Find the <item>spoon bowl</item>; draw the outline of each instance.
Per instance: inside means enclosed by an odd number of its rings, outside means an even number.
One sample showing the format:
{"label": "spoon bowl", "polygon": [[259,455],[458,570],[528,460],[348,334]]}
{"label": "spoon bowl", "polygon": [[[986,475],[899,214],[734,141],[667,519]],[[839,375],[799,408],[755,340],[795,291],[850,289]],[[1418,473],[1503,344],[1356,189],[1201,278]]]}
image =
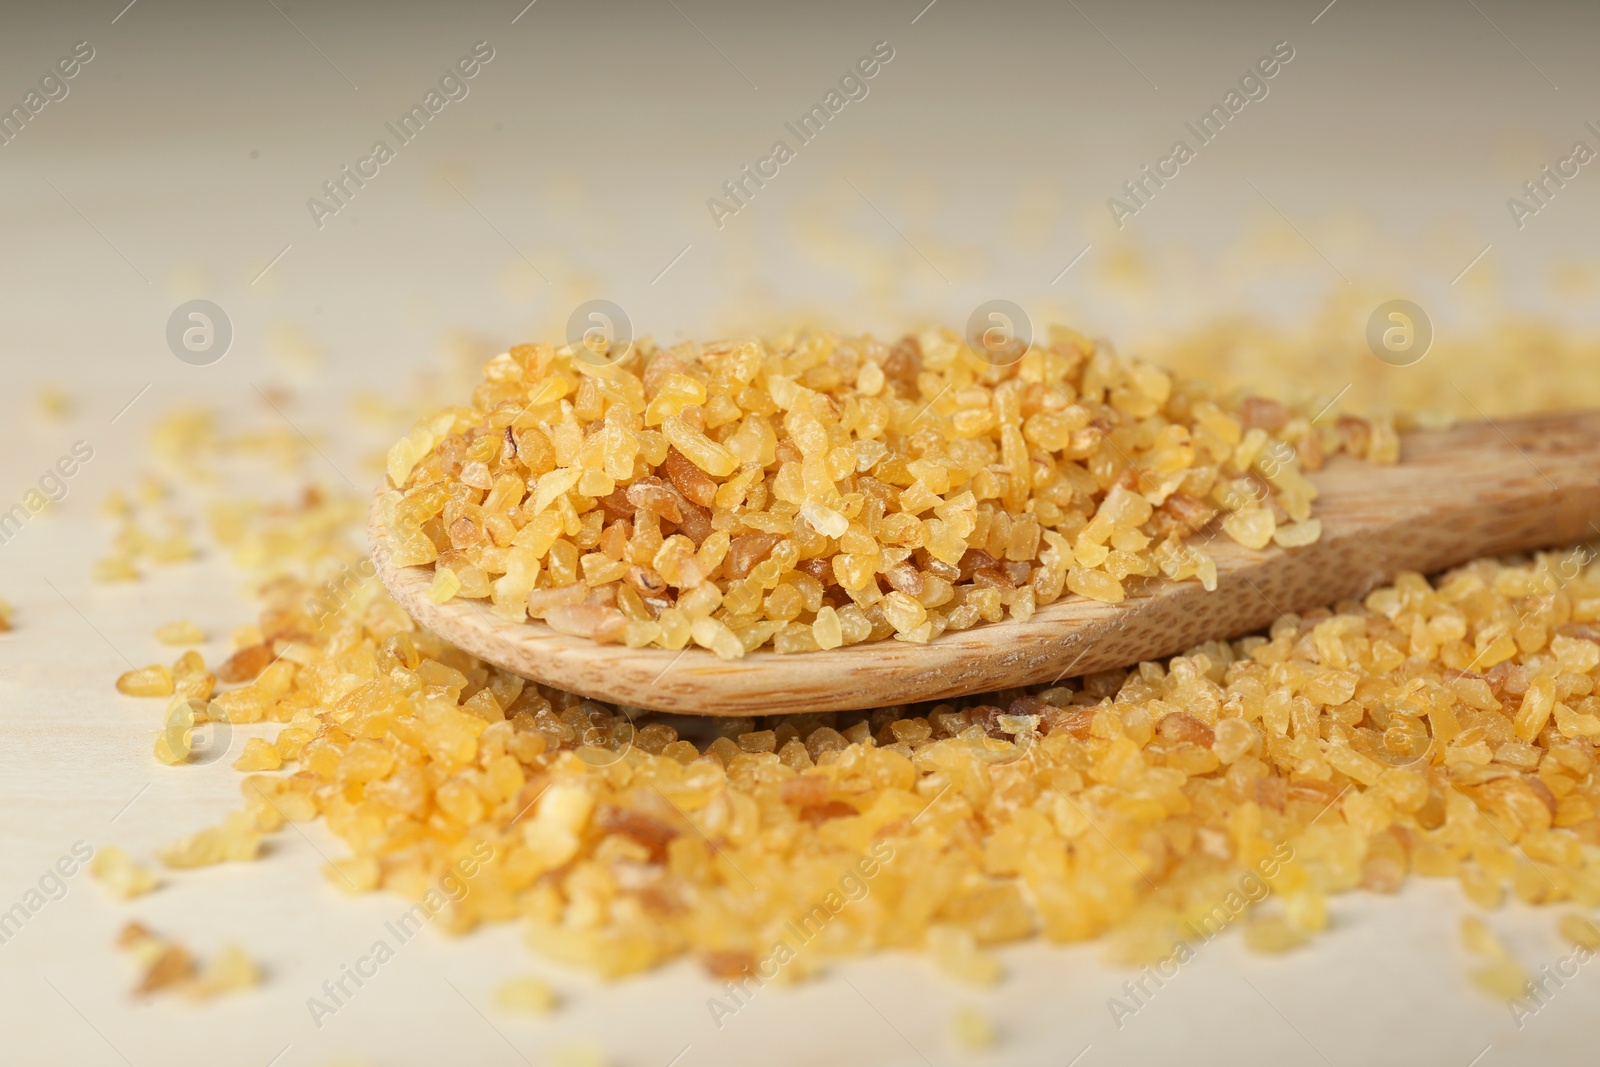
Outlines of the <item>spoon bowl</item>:
{"label": "spoon bowl", "polygon": [[471,654],[532,680],[610,703],[678,714],[745,716],[858,709],[927,701],[1050,682],[1183,652],[1206,640],[1230,638],[1262,628],[1278,617],[1361,596],[1403,571],[1433,572],[1482,556],[1600,538],[1600,411],[1465,424],[1403,435],[1401,464],[1383,467],[1337,454],[1311,478],[1321,492],[1313,513],[1322,523],[1322,539],[1304,548],[1250,550],[1214,530],[1189,539],[1215,559],[1218,587],[1209,593],[1195,581],[1148,580],[1119,605],[1069,595],[1040,609],[1026,623],[1010,620],[945,634],[924,645],[891,639],[799,654],[756,651],[729,662],[692,645],[679,652],[601,643],[556,632],[537,620],[514,623],[497,616],[485,600],[430,601],[433,566],[394,567],[376,504],[368,523],[372,557],[384,585],[418,623]]}

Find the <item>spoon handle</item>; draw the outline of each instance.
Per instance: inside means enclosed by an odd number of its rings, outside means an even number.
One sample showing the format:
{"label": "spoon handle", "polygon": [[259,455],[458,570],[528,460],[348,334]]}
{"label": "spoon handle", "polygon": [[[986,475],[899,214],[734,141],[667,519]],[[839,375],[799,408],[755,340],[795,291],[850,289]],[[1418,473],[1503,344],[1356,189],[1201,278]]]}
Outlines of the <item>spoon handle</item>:
{"label": "spoon handle", "polygon": [[[1359,596],[1406,570],[1430,574],[1480,557],[1600,539],[1600,412],[1585,411],[1456,425],[1450,429],[1409,433],[1402,438],[1402,463],[1382,467],[1338,456],[1312,478],[1321,492],[1314,509],[1322,524],[1322,539],[1301,549],[1254,552],[1218,536],[1206,547],[1217,559],[1220,579],[1213,595],[1186,585],[1131,609],[1149,618],[1128,625],[1127,643],[1113,636],[1081,665],[1078,674],[1174,653],[1208,638],[1237,635],[1267,625],[1280,614],[1305,611]],[[1555,576],[1558,582],[1572,579],[1574,572]]]}

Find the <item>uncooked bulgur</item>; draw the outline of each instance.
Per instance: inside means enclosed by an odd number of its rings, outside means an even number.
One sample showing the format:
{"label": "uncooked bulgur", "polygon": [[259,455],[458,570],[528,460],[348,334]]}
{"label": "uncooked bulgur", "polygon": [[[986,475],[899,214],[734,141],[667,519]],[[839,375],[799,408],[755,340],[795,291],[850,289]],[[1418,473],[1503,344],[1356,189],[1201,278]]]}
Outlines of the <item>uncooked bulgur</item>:
{"label": "uncooked bulgur", "polygon": [[[1286,843],[1293,855],[1265,879],[1274,904],[1240,926],[1259,947],[1279,947],[1325,928],[1328,896],[1353,888],[1393,894],[1410,875],[1456,878],[1471,901],[1600,904],[1600,791],[1593,774],[1600,723],[1600,568],[1564,569],[1557,557],[1475,562],[1435,581],[1407,574],[1359,602],[1279,620],[1266,635],[1203,645],[1185,655],[1058,685],[926,706],[721,723],[722,737],[686,739],[664,721],[521,681],[422,632],[373,580],[349,583],[366,502],[355,494],[309,490],[289,504],[219,499],[209,511],[214,539],[262,582],[261,622],[236,636],[235,649],[267,646],[272,666],[220,692],[197,654],[173,672],[175,695],[199,691],[200,719],[280,724],[271,746],[291,769],[244,778],[245,810],[208,836],[205,859],[293,822],[323,818],[351,853],[330,867],[330,882],[347,891],[391,890],[418,899],[475,846],[494,848],[437,926],[459,933],[482,922],[523,921],[536,950],[614,976],[690,954],[715,973],[745,973],[789,922],[829,909],[837,882],[872,846],[893,846],[859,900],[845,902],[782,977],[805,978],[827,958],[886,947],[924,948],[962,975],[985,981],[997,965],[989,946],[1039,934],[1060,942],[1111,934],[1117,960],[1159,960],[1186,922],[1211,913]],[[161,455],[205,478],[241,452],[315,459],[289,431],[240,432],[199,411],[169,418],[156,431]],[[1274,439],[1293,441],[1309,469],[1317,444],[1392,459],[1392,425],[1339,418],[1309,435],[1297,406]],[[489,578],[445,557],[439,596],[483,589]],[[830,643],[852,602],[816,606],[811,631]],[[1218,402],[1241,423],[1279,410]],[[906,382],[944,420],[960,408]],[[1491,987],[1510,988],[1514,966],[1497,957]],[[465,409],[440,428],[441,439],[475,424]],[[585,374],[571,372],[573,419]]]}
{"label": "uncooked bulgur", "polygon": [[141,979],[133,991],[136,996],[165,991],[181,992],[193,998],[202,999],[246,989],[259,984],[261,977],[259,969],[250,957],[237,945],[227,945],[209,962],[199,965],[187,948],[180,943],[158,936],[138,922],[128,922],[119,934],[116,945],[132,955],[141,969]]}
{"label": "uncooked bulgur", "polygon": [[[1278,908],[1242,926],[1255,948],[1285,949],[1327,926],[1327,896],[1358,887],[1392,894],[1410,874],[1448,878],[1534,903],[1600,904],[1600,792],[1592,774],[1600,728],[1600,569],[1544,554],[1521,562],[1478,561],[1431,582],[1411,573],[1355,602],[1278,620],[1266,635],[1201,645],[1188,654],[1059,685],[922,706],[721,724],[727,735],[693,743],[639,709],[619,709],[530,683],[466,655],[416,626],[374,580],[354,588],[337,613],[323,614],[317,585],[280,574],[264,587],[259,639],[278,657],[268,671],[209,700],[208,718],[284,724],[272,745],[294,773],[247,775],[245,813],[163,858],[212,863],[290,820],[323,818],[352,854],[329,874],[343,888],[419,895],[480,842],[494,850],[440,916],[446,930],[520,919],[538,952],[617,976],[689,953],[722,970],[755,964],[790,923],[827,906],[838,879],[878,841],[893,846],[862,898],[845,903],[807,949],[817,959],[892,947],[925,948],[955,972],[982,983],[996,974],[987,946],[1039,935],[1062,942],[1116,933],[1118,959],[1157,959],[1187,921],[1200,919],[1285,841],[1293,855],[1266,879]],[[223,529],[237,540],[271,536],[257,525],[321,530],[315,511],[344,507],[331,496]],[[1481,984],[1508,988],[1514,966],[1491,960]],[[787,977],[808,975],[816,964],[795,961]]]}
{"label": "uncooked bulgur", "polygon": [[388,453],[389,492],[381,501],[395,565],[434,567],[430,600],[482,599],[513,621],[534,616],[561,633],[674,651],[692,643],[730,659],[769,645],[781,653],[825,649],[891,637],[917,643],[1006,617],[1022,620],[1068,593],[1119,603],[1132,583],[1161,576],[1215,586],[1216,564],[1185,539],[1222,513],[1221,530],[1249,548],[1304,546],[1319,538],[1312,483],[1302,474],[1339,450],[1393,462],[1399,445],[1392,424],[1344,418],[1323,425],[1273,399],[1225,396],[1060,328],[1010,366],[993,365],[950,331],[928,331],[894,343],[825,334],[657,349],[646,343],[616,365],[547,344],[519,345],[487,363],[470,405],[424,417]]}
{"label": "uncooked bulgur", "polygon": [[91,861],[90,870],[91,876],[106,886],[109,892],[122,899],[131,899],[151,891],[160,885],[159,877],[152,871],[133,862],[120,847],[108,846],[98,850]]}

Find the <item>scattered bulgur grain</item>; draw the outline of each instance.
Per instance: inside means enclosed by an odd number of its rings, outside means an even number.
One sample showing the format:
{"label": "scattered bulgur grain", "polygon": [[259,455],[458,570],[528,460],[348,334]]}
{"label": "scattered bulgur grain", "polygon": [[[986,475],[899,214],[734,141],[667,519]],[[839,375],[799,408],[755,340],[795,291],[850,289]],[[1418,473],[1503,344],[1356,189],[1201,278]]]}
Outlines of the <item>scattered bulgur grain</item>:
{"label": "scattered bulgur grain", "polygon": [[953,977],[978,985],[995,985],[1003,977],[1003,968],[996,958],[978,947],[974,933],[970,928],[951,925],[934,925],[926,929],[924,944],[926,950],[936,965]]}
{"label": "scattered bulgur grain", "polygon": [[218,667],[215,673],[218,680],[227,683],[239,683],[253,681],[272,663],[274,657],[272,648],[264,642],[246,646],[238,650]]}
{"label": "scattered bulgur grain", "polygon": [[181,723],[170,724],[156,736],[153,746],[153,753],[160,762],[170,766],[180,765],[188,760],[191,751],[189,728]]}
{"label": "scattered bulgur grain", "polygon": [[1254,951],[1265,953],[1276,953],[1290,950],[1306,943],[1308,939],[1306,933],[1298,929],[1283,916],[1269,915],[1253,919],[1244,925],[1244,939],[1246,946]]}
{"label": "scattered bulgur grain", "polygon": [[974,1006],[964,1005],[955,1011],[951,1021],[953,1035],[957,1045],[965,1051],[979,1052],[991,1049],[996,1044],[996,1034],[994,1024],[986,1014]]}
{"label": "scattered bulgur grain", "polygon": [[139,953],[149,946],[157,943],[153,934],[143,924],[136,921],[128,921],[120,931],[115,944],[119,948]]}
{"label": "scattered bulgur grain", "polygon": [[160,885],[160,879],[154,872],[133,862],[120,847],[110,846],[98,849],[90,863],[90,872],[92,876],[106,886],[108,890],[121,899],[131,899],[151,891]]}
{"label": "scattered bulgur grain", "polygon": [[1468,916],[1461,923],[1461,936],[1463,944],[1476,955],[1484,958],[1485,962],[1469,970],[1469,976],[1476,986],[1493,995],[1508,999],[1524,997],[1529,976],[1526,970],[1511,954],[1509,950],[1481,919],[1475,916]]}
{"label": "scattered bulgur grain", "polygon": [[[113,554],[93,564],[91,575],[98,581],[130,581],[140,578],[139,561],[167,564],[191,560],[199,554],[197,548],[187,532],[188,520],[170,507],[171,486],[162,479],[148,475],[140,480],[134,501],[122,492],[111,492],[102,504],[102,512],[119,524],[113,539]],[[147,523],[152,516],[144,514],[161,506],[165,508],[155,517],[162,532],[152,532]]]}
{"label": "scattered bulgur grain", "polygon": [[221,826],[204,828],[194,834],[159,849],[157,854],[164,864],[173,868],[191,868],[233,861],[249,861],[258,858],[262,836],[243,812],[235,812],[226,817]]}
{"label": "scattered bulgur grain", "polygon": [[133,992],[137,997],[170,989],[201,1000],[255,986],[261,979],[260,970],[239,945],[227,945],[209,962],[200,967],[186,947],[177,942],[160,937],[138,922],[128,922],[118,936],[117,946],[131,953],[141,968],[141,977]]}
{"label": "scattered bulgur grain", "polygon": [[1503,960],[1510,957],[1510,951],[1484,920],[1476,915],[1467,915],[1461,922],[1461,944],[1466,946],[1467,950],[1488,960]]}
{"label": "scattered bulgur grain", "polygon": [[495,1003],[503,1009],[527,1014],[542,1015],[553,1011],[557,1005],[557,994],[546,982],[534,977],[520,977],[506,980],[495,989]]}
{"label": "scattered bulgur grain", "polygon": [[1571,912],[1562,916],[1559,922],[1559,930],[1562,936],[1573,945],[1600,951],[1600,928],[1590,917],[1578,912]]}
{"label": "scattered bulgur grain", "polygon": [[[1493,619],[1561,558],[1551,554],[1523,564],[1474,563],[1431,583],[1409,574],[1340,613],[1280,620],[1267,636],[1210,644],[1140,671],[1111,671],[1022,700],[1015,715],[974,698],[922,710],[727,724],[709,759],[671,732],[657,734],[604,705],[508,678],[418,630],[376,586],[313,635],[307,665],[285,664],[287,688],[262,697],[261,716],[313,726],[291,744],[302,773],[264,793],[286,817],[315,818],[314,793],[358,797],[330,815],[330,825],[365,864],[375,886],[406,891],[461,846],[433,838],[434,859],[396,852],[376,814],[421,828],[435,809],[454,813],[462,834],[486,834],[497,854],[475,874],[478,888],[450,910],[451,930],[496,917],[481,904],[509,892],[532,918],[531,941],[541,952],[613,975],[649,967],[686,951],[765,953],[760,916],[805,915],[883,832],[896,851],[831,929],[840,952],[888,945],[891,913],[913,893],[936,893],[941,909],[921,921],[921,939],[938,962],[966,980],[995,981],[1000,967],[979,945],[1040,933],[1062,940],[1097,935],[1132,920],[1136,908],[1189,909],[1218,900],[1239,875],[1315,821],[1327,844],[1286,864],[1283,917],[1241,925],[1254,948],[1287,948],[1326,926],[1325,896],[1373,878],[1370,857],[1385,856],[1383,887],[1393,890],[1406,872],[1457,875],[1447,844],[1457,840],[1573,895],[1589,861],[1577,842],[1600,841],[1585,776],[1595,763],[1589,737],[1562,735],[1554,722],[1530,745],[1549,755],[1557,817],[1535,790],[1481,764],[1451,758],[1484,731],[1509,737],[1515,705],[1462,706],[1451,688],[1476,653],[1432,638],[1431,619]],[[361,669],[370,709],[400,708],[409,687],[452,682],[455,701],[357,738],[330,716],[332,674],[310,669],[323,661]],[[582,870],[615,869],[638,918],[616,912],[588,932],[564,925],[567,906],[599,906]],[[1150,832],[1175,833],[1214,835],[1216,847],[1188,855],[1182,877],[1148,866],[1155,891],[1130,863],[1149,864]],[[622,758],[626,780],[576,751],[626,725],[641,738]],[[709,901],[721,891],[749,893],[738,871],[755,881],[759,904],[739,934]],[[804,854],[830,856],[813,874],[760,844],[776,828]],[[1088,904],[1063,872],[1083,862],[1110,903]],[[466,708],[470,686],[507,696],[488,720]],[[1534,673],[1556,659],[1547,645],[1508,661]],[[1600,575],[1581,574],[1565,595],[1600,599]],[[981,858],[954,844],[970,819],[980,828]],[[395,757],[413,751],[431,767],[435,785]],[[1109,786],[1075,768],[1126,766]],[[1034,799],[995,810],[982,799],[996,793]],[[1405,740],[1433,729],[1449,740],[1431,749]],[[283,586],[267,609],[285,611],[300,593]],[[1062,790],[1033,791],[1042,772]],[[1206,761],[1179,762],[1183,753],[1207,753]],[[1506,846],[1508,833],[1533,861]]]}
{"label": "scattered bulgur grain", "polygon": [[117,680],[116,687],[122,693],[133,696],[171,696],[174,692],[174,681],[172,671],[164,665],[154,664],[149,666],[124,672]]}
{"label": "scattered bulgur grain", "polygon": [[207,997],[242,990],[258,985],[261,980],[260,969],[240,945],[225,945],[220,952],[201,968],[193,993],[198,996]]}
{"label": "scattered bulgur grain", "polygon": [[282,757],[273,744],[259,738],[251,738],[246,741],[244,749],[239,758],[232,763],[234,769],[242,771],[269,771],[278,770],[282,764]]}
{"label": "scattered bulgur grain", "polygon": [[172,667],[175,694],[186,700],[202,702],[209,700],[214,693],[217,681],[216,676],[208,672],[203,657],[196,651],[192,649],[182,654]]}
{"label": "scattered bulgur grain", "polygon": [[1294,930],[1307,935],[1327,929],[1329,919],[1326,896],[1317,889],[1308,887],[1282,893],[1285,921]]}
{"label": "scattered bulgur grain", "polygon": [[166,944],[147,967],[134,991],[135,996],[147,995],[165,988],[190,983],[195,977],[195,968],[193,958],[185,948],[176,944]]}
{"label": "scattered bulgur grain", "polygon": [[188,645],[201,644],[206,640],[204,632],[193,622],[186,619],[166,623],[156,629],[155,634],[158,641],[171,645]]}
{"label": "scattered bulgur grain", "polygon": [[96,560],[91,566],[91,577],[95,582],[110,583],[137,580],[141,575],[131,559],[119,555]]}
{"label": "scattered bulgur grain", "polygon": [[374,857],[351,857],[328,864],[323,872],[327,880],[342,891],[354,895],[372,891],[381,884],[381,866]]}
{"label": "scattered bulgur grain", "polygon": [[1526,996],[1530,977],[1524,966],[1509,957],[1495,960],[1471,970],[1470,977],[1475,985],[1493,996],[1507,1000],[1513,1000]]}

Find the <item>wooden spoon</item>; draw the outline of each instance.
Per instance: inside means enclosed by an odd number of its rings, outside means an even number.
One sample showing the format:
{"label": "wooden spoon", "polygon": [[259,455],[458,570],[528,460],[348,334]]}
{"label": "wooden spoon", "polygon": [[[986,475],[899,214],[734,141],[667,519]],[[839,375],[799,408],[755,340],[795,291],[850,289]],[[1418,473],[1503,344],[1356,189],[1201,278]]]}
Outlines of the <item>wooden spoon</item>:
{"label": "wooden spoon", "polygon": [[433,567],[393,567],[375,506],[368,534],[378,574],[392,595],[419,623],[465,651],[533,680],[616,704],[683,714],[738,716],[857,709],[932,700],[1054,681],[1182,652],[1205,640],[1235,637],[1263,627],[1278,617],[1361,596],[1403,570],[1429,573],[1479,557],[1600,537],[1600,414],[1580,411],[1405,434],[1401,464],[1387,468],[1337,455],[1312,479],[1321,491],[1313,512],[1322,522],[1322,540],[1305,548],[1252,551],[1217,533],[1192,540],[1218,563],[1218,589],[1208,593],[1196,582],[1153,581],[1118,605],[1071,596],[1039,609],[1029,622],[1008,621],[945,634],[923,646],[892,639],[797,655],[758,651],[728,662],[692,645],[681,652],[603,644],[557,633],[540,622],[510,623],[494,614],[486,601],[456,600],[437,605],[427,598]]}

